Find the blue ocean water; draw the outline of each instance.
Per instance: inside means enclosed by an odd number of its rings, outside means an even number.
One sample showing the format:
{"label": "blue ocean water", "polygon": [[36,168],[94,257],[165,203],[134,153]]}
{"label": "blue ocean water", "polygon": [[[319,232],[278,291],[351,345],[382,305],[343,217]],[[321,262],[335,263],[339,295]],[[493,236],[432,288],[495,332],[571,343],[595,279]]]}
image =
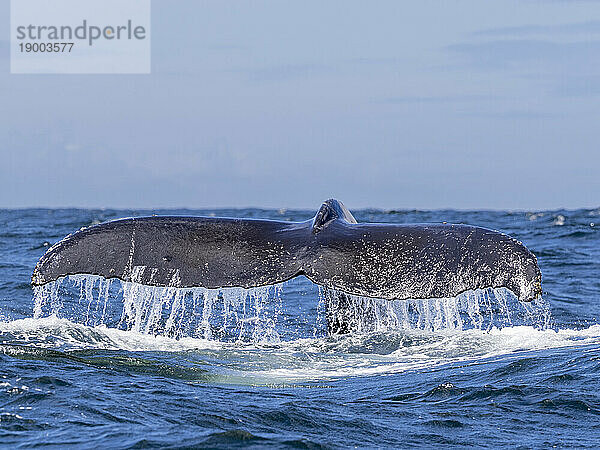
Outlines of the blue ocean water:
{"label": "blue ocean water", "polygon": [[453,299],[376,304],[356,298],[357,312],[369,310],[370,320],[357,324],[357,332],[342,336],[327,336],[322,292],[303,278],[263,290],[225,292],[156,290],[89,277],[71,277],[34,294],[29,280],[36,261],[50,245],[80,227],[122,217],[156,214],[203,215],[305,220],[315,212],[270,209],[137,211],[133,210],[28,209],[0,211],[0,447],[73,446],[84,448],[200,447],[225,448],[245,446],[302,448],[440,446],[600,447],[600,210],[500,212],[353,210],[358,221],[407,223],[440,222],[466,223],[501,230],[523,241],[537,256],[543,275],[544,300],[525,306],[503,291],[479,291]]}

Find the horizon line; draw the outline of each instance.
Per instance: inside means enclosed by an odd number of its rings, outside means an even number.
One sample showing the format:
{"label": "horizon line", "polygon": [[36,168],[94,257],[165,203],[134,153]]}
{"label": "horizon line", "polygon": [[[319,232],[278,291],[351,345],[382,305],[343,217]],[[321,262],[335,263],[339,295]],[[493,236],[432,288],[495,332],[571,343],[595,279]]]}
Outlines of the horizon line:
{"label": "horizon line", "polygon": [[[246,209],[284,211],[317,211],[319,206],[315,207],[277,207],[255,206],[204,206],[200,207],[184,206],[154,206],[150,207],[146,206],[142,207],[129,206],[125,207],[103,206],[0,206],[0,211],[17,210],[129,210],[146,211],[161,210],[165,211],[172,210],[211,210],[215,211],[224,210],[242,210]],[[372,210],[384,212],[403,211],[437,211],[478,212],[521,212],[544,211],[566,211],[589,210],[596,210],[600,209],[600,205],[596,206],[566,207],[565,206],[546,208],[522,208],[524,207],[510,208],[484,207],[485,208],[461,207],[437,207],[429,208],[407,207],[388,207],[366,206],[354,207],[348,208],[352,211],[365,211]]]}

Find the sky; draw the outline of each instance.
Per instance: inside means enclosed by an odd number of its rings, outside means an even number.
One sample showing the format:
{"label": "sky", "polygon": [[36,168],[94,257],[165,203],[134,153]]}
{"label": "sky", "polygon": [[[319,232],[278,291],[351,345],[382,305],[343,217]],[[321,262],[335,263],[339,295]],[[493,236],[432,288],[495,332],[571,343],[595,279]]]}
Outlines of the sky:
{"label": "sky", "polygon": [[349,207],[437,209],[441,208],[533,210],[600,206],[600,2],[584,1],[346,1],[243,1],[153,0],[152,5],[152,73],[148,75],[11,75],[9,55],[9,0],[0,0],[0,207],[106,207],[129,208],[186,207],[190,208],[221,207],[317,208],[326,198],[339,198]]}

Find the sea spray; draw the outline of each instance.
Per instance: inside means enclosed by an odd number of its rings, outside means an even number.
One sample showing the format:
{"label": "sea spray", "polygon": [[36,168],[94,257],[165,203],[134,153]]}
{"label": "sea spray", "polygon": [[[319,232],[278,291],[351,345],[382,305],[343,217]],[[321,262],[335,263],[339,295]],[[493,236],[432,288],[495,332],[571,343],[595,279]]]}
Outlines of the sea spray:
{"label": "sea spray", "polygon": [[[477,329],[484,330],[529,324],[543,330],[551,326],[549,307],[542,299],[530,304],[520,303],[509,290],[503,288],[469,291],[452,298],[399,300],[393,301],[350,295],[331,289],[319,288],[318,301],[319,305],[313,317],[313,336],[299,336],[291,332],[295,316],[286,307],[282,284],[247,289],[236,287],[216,289],[197,288],[157,287],[88,275],[71,275],[35,288],[34,305],[34,318],[56,316],[89,326],[104,326],[146,334],[179,339],[187,337],[226,342],[276,342],[294,337],[320,337],[328,332],[337,333],[355,332],[360,333],[405,330],[424,330],[428,331]],[[311,295],[304,299],[311,302]]]}

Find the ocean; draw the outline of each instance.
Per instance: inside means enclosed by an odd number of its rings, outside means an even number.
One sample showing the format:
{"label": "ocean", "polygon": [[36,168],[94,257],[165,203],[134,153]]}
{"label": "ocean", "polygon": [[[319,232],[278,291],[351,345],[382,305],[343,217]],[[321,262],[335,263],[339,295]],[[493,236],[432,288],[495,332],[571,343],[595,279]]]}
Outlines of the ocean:
{"label": "ocean", "polygon": [[366,210],[352,211],[359,222],[420,223],[445,222],[477,225],[505,232],[522,241],[537,257],[543,276],[543,298],[525,305],[504,289],[471,291],[455,298],[397,301],[354,298],[354,333],[328,336],[324,300],[329,293],[303,278],[264,288],[224,290],[153,288],[90,276],[72,276],[33,291],[29,281],[36,261],[52,244],[79,228],[118,218],[158,214],[266,218],[297,221],[311,218],[315,211],[250,209],[200,210],[22,209],[0,211],[0,447],[22,447],[199,448],[266,447],[280,448],[411,447],[600,447],[600,209],[542,211]]}

